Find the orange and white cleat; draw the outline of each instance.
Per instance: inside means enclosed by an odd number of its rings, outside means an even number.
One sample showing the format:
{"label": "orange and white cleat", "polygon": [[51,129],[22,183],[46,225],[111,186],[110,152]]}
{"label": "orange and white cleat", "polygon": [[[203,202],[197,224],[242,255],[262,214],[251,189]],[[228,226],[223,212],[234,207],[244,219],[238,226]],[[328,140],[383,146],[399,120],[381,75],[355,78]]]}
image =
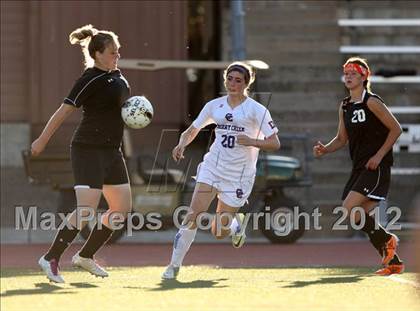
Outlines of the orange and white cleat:
{"label": "orange and white cleat", "polygon": [[386,242],[384,248],[383,247],[383,252],[382,265],[387,266],[388,264],[394,256],[395,255],[397,246],[399,241],[397,236],[393,234],[391,234],[391,238]]}
{"label": "orange and white cleat", "polygon": [[394,274],[400,274],[404,272],[405,267],[403,263],[399,263],[401,264],[395,264],[389,265],[376,271],[375,274],[377,275],[384,276],[388,276]]}

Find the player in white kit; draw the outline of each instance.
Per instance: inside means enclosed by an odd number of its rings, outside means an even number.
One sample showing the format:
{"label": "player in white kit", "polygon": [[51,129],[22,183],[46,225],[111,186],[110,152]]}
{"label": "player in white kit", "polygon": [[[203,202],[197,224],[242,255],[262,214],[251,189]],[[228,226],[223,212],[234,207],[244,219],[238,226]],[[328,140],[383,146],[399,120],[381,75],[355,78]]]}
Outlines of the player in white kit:
{"label": "player in white kit", "polygon": [[256,172],[256,166],[259,150],[275,151],[281,147],[277,134],[278,131],[267,108],[248,96],[248,89],[256,77],[251,67],[241,62],[234,62],[224,72],[224,83],[228,95],[217,98],[207,103],[202,110],[197,118],[187,130],[182,133],[178,144],[173,150],[172,155],[175,161],[181,161],[186,146],[192,142],[202,128],[212,123],[216,124],[215,139],[208,152],[198,167],[195,188],[190,206],[190,210],[183,223],[185,226],[179,230],[175,237],[171,261],[161,277],[165,279],[175,279],[183,260],[195,237],[197,230],[196,218],[201,213],[206,211],[217,194],[218,202],[216,213],[219,217],[219,229],[217,221],[213,220],[212,225],[212,233],[218,240],[231,234],[233,247],[241,247],[245,239],[245,234],[241,227],[243,216],[234,217],[238,211],[246,202],[252,190]]}

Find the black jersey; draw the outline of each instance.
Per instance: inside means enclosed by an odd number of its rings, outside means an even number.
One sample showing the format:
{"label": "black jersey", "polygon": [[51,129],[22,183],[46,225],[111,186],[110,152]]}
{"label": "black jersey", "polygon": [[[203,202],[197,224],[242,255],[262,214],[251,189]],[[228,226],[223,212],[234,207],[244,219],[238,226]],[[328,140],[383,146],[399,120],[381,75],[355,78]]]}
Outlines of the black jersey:
{"label": "black jersey", "polygon": [[[383,102],[383,101],[378,95],[364,91],[361,102],[350,102],[351,97],[347,97],[343,100],[342,105],[345,128],[348,136],[350,155],[353,162],[353,168],[363,168],[369,159],[377,153],[384,143],[388,135],[389,130],[375,115],[368,107],[367,102],[370,97],[374,97]],[[381,162],[381,165],[386,165],[391,166],[393,162],[392,148],[384,157]]]}
{"label": "black jersey", "polygon": [[72,144],[77,144],[94,145],[106,147],[119,148],[121,144],[124,125],[121,115],[121,107],[124,101],[128,98],[130,89],[128,83],[119,70],[109,71],[104,71],[94,67],[86,69],[82,75],[76,82],[69,94],[64,100],[64,103],[78,107],[82,107],[82,118],[72,138]]}

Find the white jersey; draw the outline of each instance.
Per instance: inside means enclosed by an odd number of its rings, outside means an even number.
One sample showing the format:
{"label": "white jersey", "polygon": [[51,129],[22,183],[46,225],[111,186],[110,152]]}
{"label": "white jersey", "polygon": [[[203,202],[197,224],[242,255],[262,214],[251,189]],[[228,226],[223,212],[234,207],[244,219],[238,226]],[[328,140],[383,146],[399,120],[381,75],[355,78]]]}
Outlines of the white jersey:
{"label": "white jersey", "polygon": [[227,96],[223,96],[215,99],[207,103],[202,110],[197,118],[192,124],[196,128],[200,129],[212,123],[216,123],[215,136],[215,140],[211,146],[209,151],[204,157],[203,164],[217,176],[224,179],[232,181],[239,181],[255,178],[256,168],[256,164],[259,152],[259,148],[237,144],[236,137],[241,134],[246,135],[251,138],[263,139],[272,135],[278,132],[277,128],[274,124],[268,109],[256,101],[249,97],[238,106],[232,109],[227,100]]}

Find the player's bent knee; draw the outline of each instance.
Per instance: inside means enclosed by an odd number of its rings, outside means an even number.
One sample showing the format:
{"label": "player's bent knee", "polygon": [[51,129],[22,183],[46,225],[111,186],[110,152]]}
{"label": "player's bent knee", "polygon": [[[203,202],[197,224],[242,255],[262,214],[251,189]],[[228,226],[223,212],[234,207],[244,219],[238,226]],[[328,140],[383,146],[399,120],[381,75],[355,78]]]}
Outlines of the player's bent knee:
{"label": "player's bent knee", "polygon": [[229,229],[223,228],[221,225],[218,229],[217,223],[214,221],[213,220],[211,228],[211,232],[214,237],[219,240],[219,239],[223,239],[229,235],[230,231]]}
{"label": "player's bent knee", "polygon": [[77,217],[81,217],[85,218],[92,217],[94,216],[96,212],[96,208],[95,208],[88,206],[78,206],[76,209],[76,215]]}
{"label": "player's bent knee", "polygon": [[185,226],[189,228],[190,229],[194,229],[197,227],[197,223],[196,223],[198,215],[197,213],[190,213],[188,214],[187,214],[182,222],[182,226]]}
{"label": "player's bent knee", "polygon": [[346,209],[350,212],[354,206],[354,202],[351,201],[353,200],[345,199],[342,204],[342,207]]}
{"label": "player's bent knee", "polygon": [[211,230],[212,234],[215,238],[219,240],[224,239],[227,235],[227,234],[223,232],[224,231],[218,233],[216,229],[212,228]]}

